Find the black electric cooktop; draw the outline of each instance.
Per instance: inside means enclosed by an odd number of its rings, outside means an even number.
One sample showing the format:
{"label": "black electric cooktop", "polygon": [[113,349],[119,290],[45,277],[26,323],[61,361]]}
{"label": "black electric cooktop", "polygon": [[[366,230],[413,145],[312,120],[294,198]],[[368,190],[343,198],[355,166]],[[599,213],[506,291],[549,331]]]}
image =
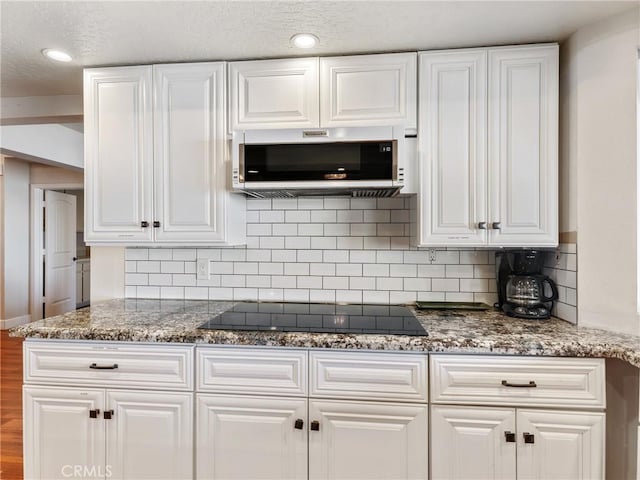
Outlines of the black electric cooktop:
{"label": "black electric cooktop", "polygon": [[336,333],[428,336],[427,332],[409,308],[401,306],[377,305],[337,305],[327,304],[238,302],[233,308],[213,317],[207,322],[198,327],[202,329],[258,331]]}

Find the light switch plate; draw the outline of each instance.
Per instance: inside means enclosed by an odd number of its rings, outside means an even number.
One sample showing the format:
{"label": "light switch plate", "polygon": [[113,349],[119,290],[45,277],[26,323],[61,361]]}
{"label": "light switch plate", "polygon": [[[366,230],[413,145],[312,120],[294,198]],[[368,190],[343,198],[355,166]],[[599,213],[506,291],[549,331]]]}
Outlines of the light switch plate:
{"label": "light switch plate", "polygon": [[210,259],[197,259],[196,264],[197,269],[196,276],[197,280],[210,280]]}

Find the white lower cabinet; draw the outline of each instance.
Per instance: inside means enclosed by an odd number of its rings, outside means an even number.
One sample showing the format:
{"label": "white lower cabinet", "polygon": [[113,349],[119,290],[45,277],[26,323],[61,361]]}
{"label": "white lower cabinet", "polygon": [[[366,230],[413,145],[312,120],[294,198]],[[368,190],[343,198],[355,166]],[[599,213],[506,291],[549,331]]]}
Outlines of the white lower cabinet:
{"label": "white lower cabinet", "polygon": [[124,391],[107,391],[106,411],[113,411],[111,420],[106,420],[106,464],[111,470],[112,478],[127,479],[189,479],[193,477],[193,393]]}
{"label": "white lower cabinet", "polygon": [[604,360],[595,359],[455,355],[440,354],[430,356],[431,398],[431,480],[509,479],[526,480],[604,480],[605,466],[605,403]]}
{"label": "white lower cabinet", "polygon": [[24,390],[24,425],[25,479],[46,479],[67,477],[129,479],[192,479],[192,409],[193,395],[189,393],[149,392],[138,391],[26,386]]}
{"label": "white lower cabinet", "polygon": [[561,479],[572,480],[603,479],[605,468],[604,456],[605,446],[605,414],[601,412],[549,411],[536,410],[517,410],[518,445],[517,450],[518,480]]}
{"label": "white lower cabinet", "polygon": [[426,354],[309,351],[298,349],[282,349],[202,346],[196,349],[197,406],[196,473],[198,479],[428,479],[428,423]]}
{"label": "white lower cabinet", "polygon": [[515,433],[515,419],[514,408],[459,407],[455,406],[431,406],[431,433],[432,437],[431,456],[431,469],[432,479],[463,480],[481,479],[512,480],[516,478],[516,442],[506,442],[506,433]]}
{"label": "white lower cabinet", "polygon": [[99,389],[88,389],[25,386],[23,390],[23,413],[24,473],[25,479],[46,479],[72,477],[78,470],[82,473],[75,478],[105,478],[105,423],[101,419],[91,418],[91,412],[104,410],[104,391]]}
{"label": "white lower cabinet", "polygon": [[110,342],[30,341],[24,343],[24,385],[23,394],[24,470],[26,479],[74,478],[139,480],[146,479],[193,479],[193,347]]}
{"label": "white lower cabinet", "polygon": [[512,408],[439,406],[432,406],[431,412],[432,452],[432,479],[462,480],[479,479],[507,479],[529,480],[556,479],[571,480],[604,478],[604,413],[593,413],[540,410],[521,410]]}
{"label": "white lower cabinet", "polygon": [[196,457],[197,479],[305,479],[307,475],[307,400],[303,398],[274,398],[264,397],[197,394],[197,446]]}
{"label": "white lower cabinet", "polygon": [[427,405],[373,402],[319,400],[311,399],[309,406],[310,430],[309,437],[309,479],[428,479],[428,410]]}

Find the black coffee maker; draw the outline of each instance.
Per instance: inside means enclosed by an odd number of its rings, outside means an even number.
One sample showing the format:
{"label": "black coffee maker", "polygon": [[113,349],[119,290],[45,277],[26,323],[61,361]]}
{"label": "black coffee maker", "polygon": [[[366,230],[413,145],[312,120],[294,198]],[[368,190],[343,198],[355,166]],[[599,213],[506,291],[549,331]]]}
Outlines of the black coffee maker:
{"label": "black coffee maker", "polygon": [[[496,276],[498,292],[498,303],[496,307],[501,309],[509,316],[528,319],[545,319],[550,317],[553,303],[558,297],[557,285],[547,276],[543,274],[543,252],[532,250],[524,249],[522,250],[504,250],[496,252]],[[550,295],[546,294],[550,291]]]}

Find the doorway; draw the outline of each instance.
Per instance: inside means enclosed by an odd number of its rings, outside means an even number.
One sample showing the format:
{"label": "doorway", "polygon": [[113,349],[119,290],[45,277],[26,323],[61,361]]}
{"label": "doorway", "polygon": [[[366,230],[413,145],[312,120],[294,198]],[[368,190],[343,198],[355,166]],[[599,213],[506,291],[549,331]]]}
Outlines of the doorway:
{"label": "doorway", "polygon": [[89,303],[89,249],[84,243],[83,227],[84,193],[82,184],[71,184],[57,185],[31,185],[31,252],[30,257],[31,273],[30,300],[32,321],[72,311]]}

